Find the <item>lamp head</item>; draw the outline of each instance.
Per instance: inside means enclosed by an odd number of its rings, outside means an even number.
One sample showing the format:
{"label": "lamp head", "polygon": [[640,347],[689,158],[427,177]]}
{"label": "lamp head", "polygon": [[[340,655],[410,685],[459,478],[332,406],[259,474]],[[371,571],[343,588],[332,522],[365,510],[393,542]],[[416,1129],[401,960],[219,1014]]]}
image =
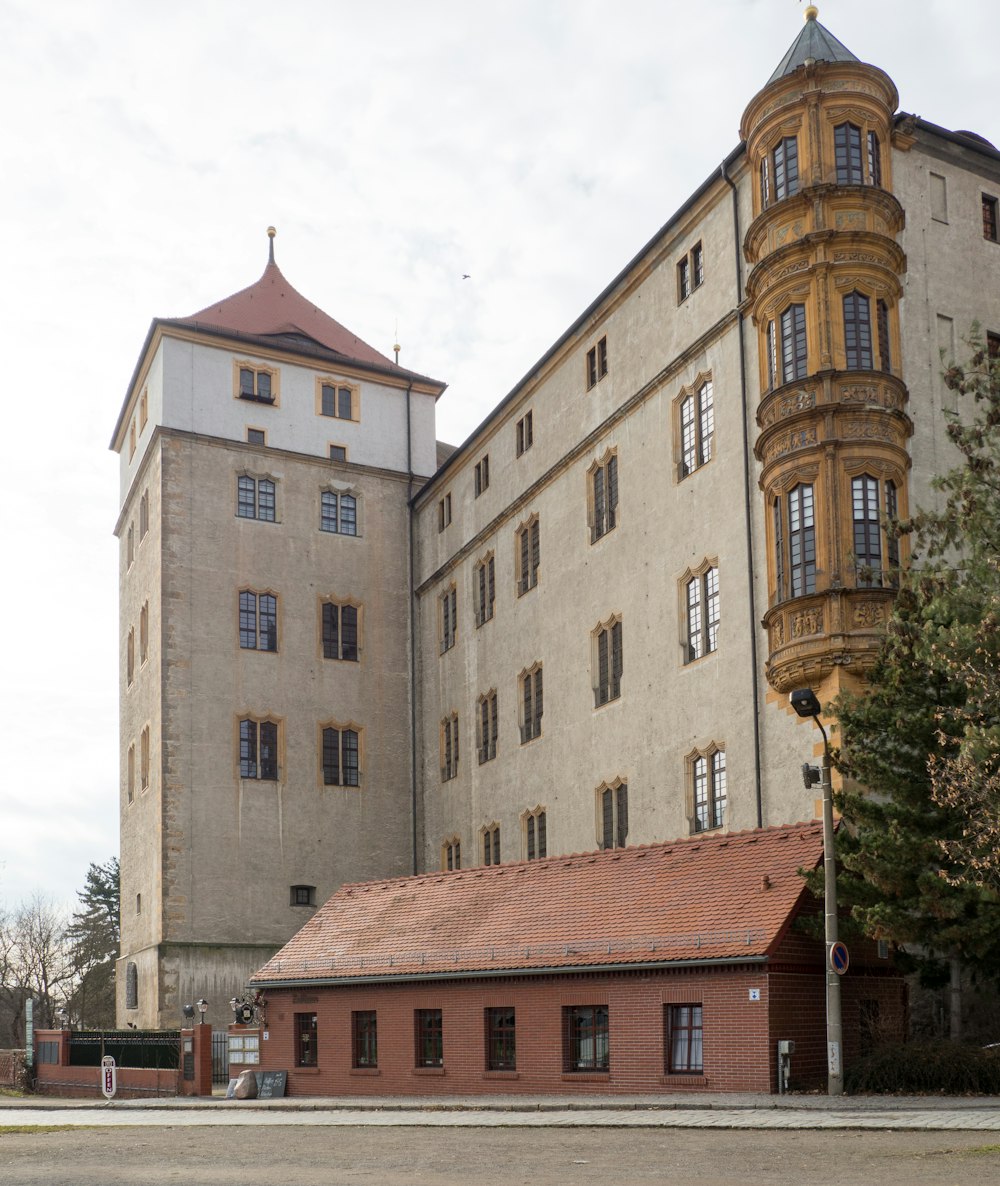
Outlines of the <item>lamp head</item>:
{"label": "lamp head", "polygon": [[198,998],[200,999],[196,1002],[199,1013],[204,1017],[208,1007],[208,1002],[203,998]]}
{"label": "lamp head", "polygon": [[182,1009],[183,1016],[187,1019],[192,1019],[195,1015],[195,1009],[193,1005],[189,1004],[185,1004]]}
{"label": "lamp head", "polygon": [[814,692],[809,687],[793,691],[790,695],[790,704],[796,714],[803,718],[813,718],[819,716],[821,712],[821,706]]}

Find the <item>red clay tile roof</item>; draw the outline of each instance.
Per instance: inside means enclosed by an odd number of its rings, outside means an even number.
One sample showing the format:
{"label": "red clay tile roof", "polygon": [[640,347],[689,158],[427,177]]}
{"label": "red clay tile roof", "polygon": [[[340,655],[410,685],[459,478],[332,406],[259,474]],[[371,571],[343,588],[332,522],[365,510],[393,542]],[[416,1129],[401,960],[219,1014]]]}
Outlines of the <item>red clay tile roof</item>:
{"label": "red clay tile roof", "polygon": [[186,318],[176,319],[176,323],[202,327],[211,327],[255,335],[304,335],[348,359],[385,368],[395,368],[396,364],[363,341],[315,306],[292,287],[272,259],[258,281],[246,288]]}
{"label": "red clay tile roof", "polygon": [[772,953],[806,889],[797,869],[816,867],[822,854],[822,828],[818,822],[775,828],[699,837],[668,843],[343,886],[283,949],[251,978],[257,984],[478,974],[519,970],[763,958]]}

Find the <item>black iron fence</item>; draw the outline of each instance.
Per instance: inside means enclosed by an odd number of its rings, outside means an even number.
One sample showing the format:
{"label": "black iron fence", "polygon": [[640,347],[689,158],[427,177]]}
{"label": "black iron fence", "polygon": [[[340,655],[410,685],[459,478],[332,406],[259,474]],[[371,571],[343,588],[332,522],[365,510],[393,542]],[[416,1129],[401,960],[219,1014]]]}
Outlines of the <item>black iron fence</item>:
{"label": "black iron fence", "polygon": [[229,1076],[229,1055],[228,1032],[213,1032],[212,1039],[212,1084],[228,1084]]}
{"label": "black iron fence", "polygon": [[69,1066],[99,1066],[104,1055],[114,1056],[117,1067],[134,1068],[178,1069],[180,1064],[180,1031],[145,1031],[127,1030],[73,1032],[69,1039]]}

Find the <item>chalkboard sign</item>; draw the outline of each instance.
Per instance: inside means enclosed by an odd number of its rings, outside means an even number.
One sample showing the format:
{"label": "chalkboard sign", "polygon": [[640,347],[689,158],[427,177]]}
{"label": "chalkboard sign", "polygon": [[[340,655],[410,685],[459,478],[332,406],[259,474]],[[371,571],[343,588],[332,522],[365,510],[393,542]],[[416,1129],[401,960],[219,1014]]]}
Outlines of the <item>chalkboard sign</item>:
{"label": "chalkboard sign", "polygon": [[287,1071],[265,1071],[255,1073],[257,1081],[257,1099],[279,1098],[284,1097],[286,1087]]}

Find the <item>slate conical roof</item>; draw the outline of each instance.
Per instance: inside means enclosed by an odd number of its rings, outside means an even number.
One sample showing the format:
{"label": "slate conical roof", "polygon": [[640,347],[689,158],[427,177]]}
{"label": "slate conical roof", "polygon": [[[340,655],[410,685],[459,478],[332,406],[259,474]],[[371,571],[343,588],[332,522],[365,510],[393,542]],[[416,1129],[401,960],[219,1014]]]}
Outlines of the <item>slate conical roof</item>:
{"label": "slate conical roof", "polygon": [[390,369],[398,369],[394,363],[314,305],[288,282],[274,260],[272,237],[268,263],[262,275],[254,284],[187,317],[176,319],[178,324],[220,329],[258,336],[277,336],[305,337],[349,360]]}
{"label": "slate conical roof", "polygon": [[768,85],[783,77],[792,73],[808,60],[831,62],[844,61],[856,62],[860,60],[852,53],[818,21],[816,8],[811,6],[806,10],[804,27],[768,80]]}

